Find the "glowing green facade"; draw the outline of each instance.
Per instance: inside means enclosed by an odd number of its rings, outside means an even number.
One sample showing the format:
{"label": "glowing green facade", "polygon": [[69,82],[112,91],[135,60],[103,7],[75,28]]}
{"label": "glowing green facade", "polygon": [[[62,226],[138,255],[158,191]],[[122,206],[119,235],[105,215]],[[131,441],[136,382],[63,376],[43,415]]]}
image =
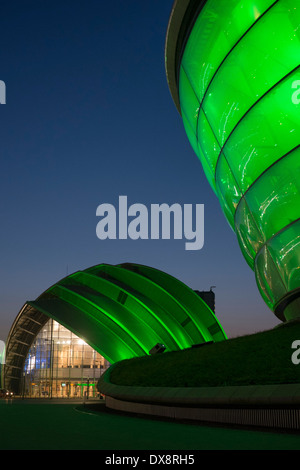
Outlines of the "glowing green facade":
{"label": "glowing green facade", "polygon": [[174,4],[169,24],[166,45],[166,68],[170,90],[180,114],[189,140],[202,165],[209,182],[218,197],[225,216],[236,234],[244,257],[255,273],[259,289],[266,303],[282,321],[300,316],[300,78],[300,5],[298,0],[178,0]]}
{"label": "glowing green facade", "polygon": [[28,301],[21,310],[12,327],[8,338],[4,380],[6,388],[16,390],[20,381],[25,359],[33,340],[49,319],[53,319],[81,338],[89,345],[111,363],[130,358],[147,355],[156,344],[163,343],[167,351],[179,350],[210,341],[223,341],[226,336],[217,318],[201,297],[179,280],[159,270],[145,266],[127,263],[115,266],[103,264],[70,275],[53,285],[34,301]]}

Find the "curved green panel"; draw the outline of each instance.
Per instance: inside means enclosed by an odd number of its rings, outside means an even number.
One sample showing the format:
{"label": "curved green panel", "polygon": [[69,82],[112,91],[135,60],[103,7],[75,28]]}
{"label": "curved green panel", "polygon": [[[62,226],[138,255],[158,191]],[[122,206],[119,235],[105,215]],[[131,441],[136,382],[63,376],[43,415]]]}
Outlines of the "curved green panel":
{"label": "curved green panel", "polygon": [[[72,291],[77,293],[78,299],[75,299],[83,305],[87,304],[85,308],[87,311],[90,306],[95,309],[95,314],[111,321],[121,328],[122,336],[132,338],[135,342],[143,350],[145,354],[149,351],[144,347],[145,338],[143,338],[143,344],[140,340],[141,334],[143,331],[143,325],[145,328],[145,321],[140,321],[140,320],[135,311],[128,310],[125,306],[128,306],[127,297],[121,303],[116,299],[112,299],[108,296],[108,292],[104,295],[94,290],[85,288],[86,286],[77,285],[72,282],[72,285],[68,286],[67,291],[68,297],[72,296]],[[171,349],[176,348],[178,345],[174,338],[177,335],[167,334],[166,328],[161,328],[161,334],[160,339],[164,339],[165,346]],[[155,312],[149,309],[151,316],[159,318],[158,314],[159,312],[163,317],[164,311],[157,307],[158,313]],[[57,291],[57,289],[62,289],[62,286],[54,286],[54,295]],[[152,346],[154,339],[152,336]],[[63,291],[60,295],[64,295]]]}
{"label": "curved green panel", "polygon": [[49,292],[70,304],[75,306],[85,313],[86,316],[94,317],[98,321],[119,336],[120,340],[127,344],[133,352],[142,353],[146,353],[139,339],[133,334],[131,324],[131,316],[125,326],[122,320],[122,305],[116,304],[112,307],[108,304],[107,299],[103,296],[98,296],[98,299],[92,298],[89,292],[83,291],[78,294],[76,287],[71,286],[67,288],[58,284],[50,289]]}
{"label": "curved green panel", "polygon": [[[209,182],[217,195],[226,218],[237,235],[241,250],[249,266],[254,270],[259,290],[268,305],[283,321],[285,305],[300,295],[299,256],[297,245],[300,214],[300,149],[300,6],[298,0],[207,0],[195,20],[191,17],[189,25],[183,20],[181,35],[187,35],[179,54],[177,89],[183,122],[189,140],[202,164]],[[177,0],[174,10],[182,1]],[[299,317],[300,313],[295,311],[294,316]]]}
{"label": "curved green panel", "polygon": [[[96,291],[101,295],[106,298],[106,301],[110,301],[112,310],[118,301],[119,297],[123,295],[123,304],[118,304],[124,309],[124,318],[127,319],[132,315],[132,321],[133,327],[138,328],[139,334],[142,328],[143,334],[143,343],[146,350],[148,352],[154,344],[160,342],[162,338],[166,336],[166,332],[161,323],[152,313],[151,309],[139,299],[135,297],[127,290],[109,281],[108,280],[84,271],[85,272],[78,272],[72,275],[72,285],[75,282],[81,285],[89,287]],[[166,337],[164,342],[168,342]],[[173,339],[172,340],[172,346],[174,346]]]}
{"label": "curved green panel", "polygon": [[185,320],[186,328],[189,328],[192,334],[196,335],[196,339],[200,331],[207,341],[221,341],[227,338],[223,329],[215,315],[201,297],[179,280],[162,271],[160,271],[148,266],[133,264],[128,265],[124,264],[123,267],[127,269],[133,269],[137,272],[145,276],[165,289],[168,294],[183,308],[187,316]]}
{"label": "curved green panel", "polygon": [[106,265],[102,267],[100,275],[105,275],[109,274],[111,282],[120,282],[127,286],[135,296],[142,298],[147,305],[151,306],[152,315],[156,317],[160,321],[164,328],[171,338],[176,338],[177,345],[180,349],[188,347],[192,340],[182,325],[186,318],[186,314],[182,309],[168,294],[161,286],[142,276],[118,266],[112,266]]}
{"label": "curved green panel", "polygon": [[227,339],[215,316],[203,301],[190,289],[182,283],[160,271],[142,266],[127,264],[114,266],[103,264],[67,276],[52,286],[34,301],[28,302],[31,306],[57,321],[83,339],[111,363],[130,358],[146,355],[158,343],[164,344],[167,351],[184,349],[208,341],[219,341]]}

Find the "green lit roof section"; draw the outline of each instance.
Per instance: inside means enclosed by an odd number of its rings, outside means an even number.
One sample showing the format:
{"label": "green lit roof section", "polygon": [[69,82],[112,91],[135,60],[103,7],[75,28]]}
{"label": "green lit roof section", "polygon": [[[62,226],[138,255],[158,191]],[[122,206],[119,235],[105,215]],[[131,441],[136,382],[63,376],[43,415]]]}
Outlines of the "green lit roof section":
{"label": "green lit roof section", "polygon": [[75,272],[52,286],[34,301],[26,302],[30,307],[55,320],[83,339],[111,363],[130,358],[146,355],[158,343],[164,344],[167,351],[185,349],[197,344],[209,341],[223,341],[226,336],[216,316],[199,296],[182,282],[159,270],[141,265],[127,263],[115,266],[106,264],[98,265],[83,271]]}
{"label": "green lit roof section", "polygon": [[[249,266],[254,270],[259,289],[268,306],[283,320],[287,319],[279,307],[284,298],[285,304],[290,294],[300,296],[300,248],[299,244],[300,192],[299,174],[300,170],[300,6],[298,0],[209,0],[205,2],[190,0],[188,4],[193,7],[194,16],[190,18],[190,30],[186,25],[187,19],[182,20],[181,28],[185,29],[186,41],[181,41],[177,74],[177,90],[183,124],[192,147],[201,162],[206,176],[212,188],[218,197],[223,211],[230,225],[237,235],[240,247]],[[178,14],[183,7],[183,0],[177,0],[174,5],[170,22],[179,23]],[[170,67],[166,56],[167,75],[170,74]],[[195,18],[195,10],[198,3],[198,13]],[[290,315],[300,316],[296,311]],[[171,93],[174,98],[174,85]]]}

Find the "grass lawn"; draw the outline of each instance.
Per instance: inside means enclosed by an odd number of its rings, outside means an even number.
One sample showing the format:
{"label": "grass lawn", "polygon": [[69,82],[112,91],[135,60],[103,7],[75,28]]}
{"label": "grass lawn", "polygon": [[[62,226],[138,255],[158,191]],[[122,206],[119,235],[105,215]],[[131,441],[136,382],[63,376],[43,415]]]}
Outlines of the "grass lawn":
{"label": "grass lawn", "polygon": [[293,340],[300,340],[300,323],[290,323],[267,331],[227,340],[221,342],[181,351],[171,352],[131,359],[122,361],[115,366],[111,374],[111,382],[119,385],[187,387],[268,384],[289,383],[300,383],[300,365],[294,365],[290,359],[294,351],[291,347]]}

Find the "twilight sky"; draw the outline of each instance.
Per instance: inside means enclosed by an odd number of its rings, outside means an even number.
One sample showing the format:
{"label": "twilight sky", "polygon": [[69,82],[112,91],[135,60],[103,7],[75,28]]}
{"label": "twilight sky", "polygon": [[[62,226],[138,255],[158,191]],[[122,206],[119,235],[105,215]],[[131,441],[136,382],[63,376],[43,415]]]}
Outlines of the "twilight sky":
{"label": "twilight sky", "polygon": [[[178,278],[194,289],[206,290],[215,285],[217,315],[229,338],[271,328],[279,322],[263,301],[256,286],[254,274],[242,256],[235,236],[222,213],[217,199],[206,180],[201,166],[186,137],[181,119],[169,94],[164,67],[164,47],[166,31],[173,0],[136,0],[107,2],[100,0],[26,0],[2,0],[1,5],[0,28],[1,79],[6,83],[8,104],[1,106],[1,225],[0,240],[1,254],[0,339],[5,340],[14,319],[25,302],[34,299],[50,286],[67,274],[101,263],[135,262],[161,269]],[[139,203],[148,207],[152,204],[204,204],[205,238],[204,247],[197,251],[185,251],[185,240],[99,240],[96,235],[96,208],[103,203],[113,204],[117,210],[120,195],[127,195],[128,205]]]}

